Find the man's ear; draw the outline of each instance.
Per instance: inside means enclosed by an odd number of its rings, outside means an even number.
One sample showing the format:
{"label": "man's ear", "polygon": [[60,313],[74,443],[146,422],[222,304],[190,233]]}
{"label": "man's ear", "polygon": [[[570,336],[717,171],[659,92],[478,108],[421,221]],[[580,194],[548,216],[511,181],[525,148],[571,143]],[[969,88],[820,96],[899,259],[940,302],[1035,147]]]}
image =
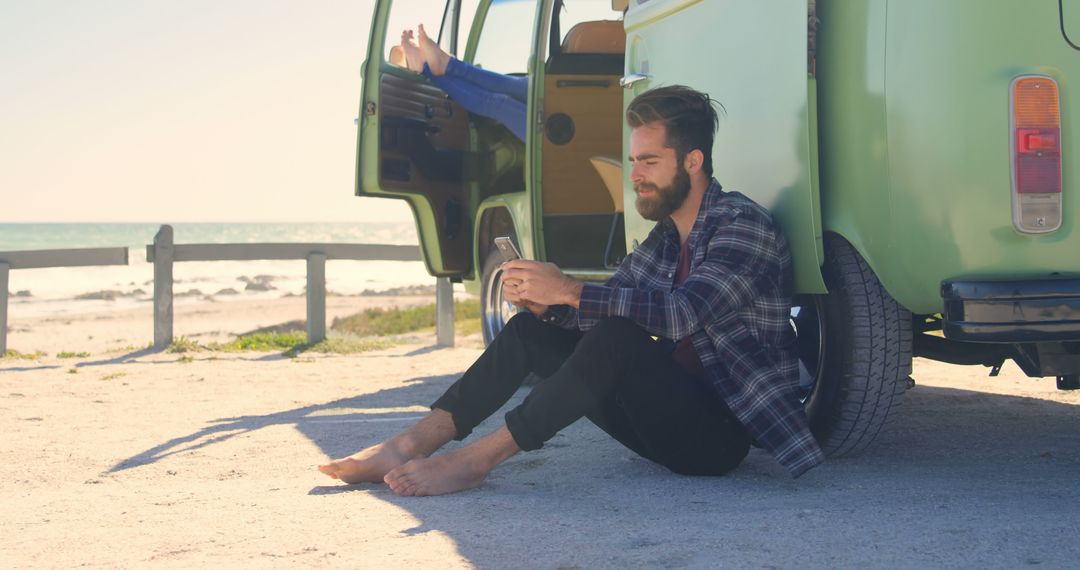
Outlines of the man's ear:
{"label": "man's ear", "polygon": [[698,148],[687,153],[684,158],[684,168],[687,173],[691,175],[694,175],[701,171],[704,161],[704,157],[703,152]]}

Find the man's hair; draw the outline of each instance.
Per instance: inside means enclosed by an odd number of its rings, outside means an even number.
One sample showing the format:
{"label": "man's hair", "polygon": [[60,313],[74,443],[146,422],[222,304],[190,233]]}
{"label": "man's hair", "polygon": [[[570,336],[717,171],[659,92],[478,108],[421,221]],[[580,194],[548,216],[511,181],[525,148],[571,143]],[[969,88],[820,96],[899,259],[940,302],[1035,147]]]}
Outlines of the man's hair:
{"label": "man's hair", "polygon": [[704,154],[703,170],[708,177],[713,175],[712,158],[713,141],[718,125],[718,116],[714,106],[715,102],[706,94],[681,85],[676,85],[652,89],[642,93],[633,99],[627,108],[626,119],[632,129],[651,123],[660,122],[666,127],[665,145],[675,150],[680,165],[688,152],[698,149]]}

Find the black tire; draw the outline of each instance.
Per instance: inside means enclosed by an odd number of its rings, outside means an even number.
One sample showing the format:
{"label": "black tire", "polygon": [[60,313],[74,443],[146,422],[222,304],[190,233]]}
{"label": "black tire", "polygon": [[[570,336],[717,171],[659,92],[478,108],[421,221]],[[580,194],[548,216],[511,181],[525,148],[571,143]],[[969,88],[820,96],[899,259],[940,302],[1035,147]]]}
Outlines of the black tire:
{"label": "black tire", "polygon": [[484,259],[481,287],[481,322],[482,334],[485,346],[491,343],[497,334],[502,330],[506,323],[517,311],[516,307],[506,301],[502,294],[501,273],[499,267],[504,260],[498,249],[493,248]]}
{"label": "black tire", "polygon": [[[909,384],[912,359],[912,322],[910,312],[898,304],[885,290],[867,263],[847,241],[837,235],[827,234],[825,238],[825,259],[823,274],[830,294],[804,301],[804,305],[812,308],[800,323],[793,317],[793,323],[800,332],[800,359],[803,365],[804,400],[812,431],[827,455],[840,456],[860,453],[880,434]],[[802,334],[815,328],[814,334]]]}

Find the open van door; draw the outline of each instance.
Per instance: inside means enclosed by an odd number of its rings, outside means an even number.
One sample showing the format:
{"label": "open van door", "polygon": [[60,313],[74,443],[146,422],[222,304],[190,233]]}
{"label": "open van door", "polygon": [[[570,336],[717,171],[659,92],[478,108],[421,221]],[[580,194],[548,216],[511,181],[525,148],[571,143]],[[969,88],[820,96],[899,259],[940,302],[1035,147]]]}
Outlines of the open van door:
{"label": "open van door", "polygon": [[468,113],[423,77],[405,68],[399,46],[402,29],[415,29],[419,22],[450,53],[456,52],[460,0],[378,0],[373,17],[366,62],[363,66],[363,84],[358,126],[356,196],[401,198],[409,203],[415,217],[423,258],[430,274],[442,277],[462,276],[471,271],[471,227],[464,171],[468,137]]}
{"label": "open van door", "polygon": [[[739,191],[771,210],[783,228],[793,254],[796,286],[798,293],[826,293],[820,270],[823,257],[821,218],[817,179],[815,84],[808,62],[808,0],[710,0],[631,0],[625,23],[627,38],[624,108],[635,95],[653,87],[682,84],[706,93],[723,105],[713,156],[715,176],[725,189]],[[644,240],[654,223],[640,217],[632,208],[626,211],[627,243]],[[629,128],[624,126],[624,142],[629,140]]]}

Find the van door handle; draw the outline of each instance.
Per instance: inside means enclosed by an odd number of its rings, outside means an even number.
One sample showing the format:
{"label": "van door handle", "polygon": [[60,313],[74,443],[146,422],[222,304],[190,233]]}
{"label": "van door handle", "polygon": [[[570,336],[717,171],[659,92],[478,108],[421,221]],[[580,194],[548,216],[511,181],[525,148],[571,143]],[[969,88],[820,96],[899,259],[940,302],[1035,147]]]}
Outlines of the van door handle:
{"label": "van door handle", "polygon": [[634,73],[626,76],[621,77],[619,81],[620,86],[624,88],[630,88],[634,84],[640,81],[646,80],[651,78],[650,75],[638,73]]}

